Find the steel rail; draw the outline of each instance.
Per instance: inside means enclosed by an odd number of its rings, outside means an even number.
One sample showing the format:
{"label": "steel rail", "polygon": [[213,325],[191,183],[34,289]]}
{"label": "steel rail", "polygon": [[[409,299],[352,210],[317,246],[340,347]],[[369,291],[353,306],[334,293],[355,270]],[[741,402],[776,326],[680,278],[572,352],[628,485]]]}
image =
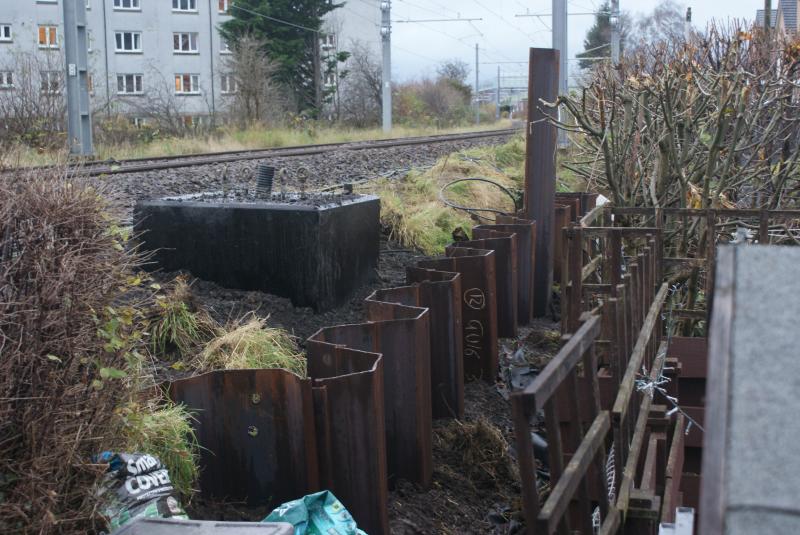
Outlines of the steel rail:
{"label": "steel rail", "polygon": [[[394,139],[321,144],[261,149],[219,152],[133,159],[114,161],[83,162],[70,167],[70,172],[87,176],[108,175],[179,168],[269,158],[307,156],[327,153],[339,150],[349,150],[353,151],[407,146],[485,138],[506,135],[512,135],[522,130],[515,128],[488,131],[413,137]],[[26,167],[28,171],[50,169],[53,166]]]}

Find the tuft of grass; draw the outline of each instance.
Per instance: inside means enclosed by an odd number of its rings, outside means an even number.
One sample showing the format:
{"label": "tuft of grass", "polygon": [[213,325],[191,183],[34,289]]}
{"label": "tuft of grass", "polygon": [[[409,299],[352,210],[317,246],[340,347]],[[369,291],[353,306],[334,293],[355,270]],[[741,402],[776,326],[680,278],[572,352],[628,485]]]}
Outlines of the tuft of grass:
{"label": "tuft of grass", "polygon": [[181,356],[186,356],[193,349],[209,341],[218,333],[218,328],[215,322],[202,310],[192,310],[189,305],[191,296],[189,286],[184,277],[177,277],[173,290],[165,295],[158,295],[156,299],[156,317],[150,327],[151,343],[151,349],[156,355],[165,356],[176,352]]}
{"label": "tuft of grass", "polygon": [[211,341],[193,363],[194,367],[202,371],[226,369],[285,369],[305,378],[307,374],[305,359],[292,336],[282,329],[266,327],[264,319],[253,318],[230,329]]}
{"label": "tuft of grass", "polygon": [[199,448],[191,423],[192,416],[183,406],[166,401],[159,404],[152,403],[142,404],[132,402],[116,410],[122,421],[122,451],[145,453],[158,457],[169,472],[173,486],[187,501],[192,496],[199,472],[198,466]]}

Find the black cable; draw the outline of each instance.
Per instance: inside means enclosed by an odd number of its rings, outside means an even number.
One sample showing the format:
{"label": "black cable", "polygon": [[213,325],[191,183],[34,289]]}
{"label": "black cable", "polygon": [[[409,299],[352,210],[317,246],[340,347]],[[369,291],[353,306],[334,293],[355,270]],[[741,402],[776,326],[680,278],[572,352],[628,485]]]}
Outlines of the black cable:
{"label": "black cable", "polygon": [[[469,178],[463,178],[452,181],[444,185],[440,190],[439,196],[441,201],[446,205],[455,209],[464,211],[482,219],[491,221],[491,219],[477,212],[487,212],[499,215],[513,216],[519,208],[517,201],[517,197],[508,189],[499,183],[489,179],[476,177]],[[462,206],[449,201],[445,196],[445,190],[459,183],[470,181],[484,182],[493,185],[498,188],[511,198],[514,206],[514,213],[510,213],[490,208],[481,208]]]}

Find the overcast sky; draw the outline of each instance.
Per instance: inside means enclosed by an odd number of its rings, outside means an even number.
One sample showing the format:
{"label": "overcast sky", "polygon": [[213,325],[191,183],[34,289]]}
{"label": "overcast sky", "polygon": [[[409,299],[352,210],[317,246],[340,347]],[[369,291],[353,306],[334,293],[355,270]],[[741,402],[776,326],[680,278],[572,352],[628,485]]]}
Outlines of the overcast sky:
{"label": "overcast sky", "polygon": [[[476,42],[481,50],[481,62],[518,61],[526,59],[528,47],[552,47],[550,27],[551,0],[392,0],[393,20],[409,20],[455,18],[483,18],[475,22],[397,23],[393,24],[393,74],[396,81],[403,81],[434,73],[439,62],[456,57],[468,62],[474,68]],[[763,0],[697,0],[682,6],[692,6],[694,26],[703,27],[712,19],[741,18],[753,19],[759,6],[763,6]],[[569,54],[571,58],[583,49],[582,42],[586,32],[593,22],[593,16],[577,15],[569,17]],[[620,9],[635,15],[649,12],[661,2],[654,0],[620,0]],[[594,11],[602,0],[569,0],[569,13],[582,13]],[[526,64],[500,64],[504,76],[523,75],[526,71]],[[480,65],[482,83],[494,80],[497,74],[497,64]],[[525,12],[549,15],[539,18],[514,16]],[[474,70],[470,79],[474,84]]]}

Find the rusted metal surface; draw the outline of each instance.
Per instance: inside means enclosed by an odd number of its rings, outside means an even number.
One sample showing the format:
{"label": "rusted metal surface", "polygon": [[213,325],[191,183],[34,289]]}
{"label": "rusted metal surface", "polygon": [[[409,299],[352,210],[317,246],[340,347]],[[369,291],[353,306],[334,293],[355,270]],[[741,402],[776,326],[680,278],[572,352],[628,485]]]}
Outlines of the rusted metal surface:
{"label": "rusted metal surface", "polygon": [[498,337],[513,338],[517,336],[518,314],[518,267],[517,238],[516,234],[484,227],[474,227],[473,232],[473,240],[462,242],[446,247],[446,254],[451,255],[450,251],[456,248],[469,248],[491,250],[495,251],[495,272],[497,304]]}
{"label": "rusted metal surface", "polygon": [[326,328],[311,337],[307,342],[309,376],[313,377],[314,423],[318,440],[320,481],[321,487],[332,491],[347,507],[360,527],[368,533],[388,535],[388,491],[384,399],[384,359],[377,353],[352,349],[327,342]]}
{"label": "rusted metal surface", "polygon": [[576,215],[572,222],[578,223],[581,218],[593,210],[596,206],[598,195],[597,193],[583,192],[559,192],[555,194],[556,203],[567,201],[578,200]]}
{"label": "rusted metal surface", "polygon": [[498,364],[497,306],[495,265],[495,252],[491,250],[451,247],[448,252],[449,257],[420,261],[418,267],[461,273],[462,292],[461,301],[463,329],[463,356],[465,380],[469,378],[479,378],[491,383],[495,380]]}
{"label": "rusted metal surface", "polygon": [[233,371],[217,371],[173,382],[169,388],[170,395],[175,402],[184,404],[194,415],[193,425],[200,447],[200,491],[205,498],[244,501],[252,505],[273,507],[319,489],[316,434],[314,429],[312,383],[284,370],[237,370]]}
{"label": "rusted metal surface", "polygon": [[555,205],[553,248],[554,248],[553,263],[553,274],[554,282],[561,283],[562,279],[563,260],[564,252],[564,234],[563,229],[569,225],[569,207],[564,205]]}
{"label": "rusted metal surface", "polygon": [[[430,484],[432,473],[430,366],[429,313],[427,309],[377,301],[373,296],[366,301],[369,323],[324,328],[308,340],[315,342],[383,355],[384,397],[388,476],[390,481],[400,478],[425,486]],[[309,346],[309,359],[316,355]]]}
{"label": "rusted metal surface", "polygon": [[555,183],[556,179],[556,146],[557,130],[550,120],[555,117],[555,110],[540,106],[540,101],[553,102],[557,99],[559,72],[559,51],[551,49],[531,48],[529,66],[529,89],[528,100],[529,104],[526,143],[525,190],[525,214],[527,218],[537,222],[534,310],[535,317],[545,316],[549,311],[552,281]]}
{"label": "rusted metal surface", "polygon": [[[428,307],[430,314],[431,399],[433,418],[463,418],[464,408],[463,330],[461,300],[462,291],[461,274],[420,268],[407,268],[407,280],[418,287],[416,306]],[[389,296],[384,294],[383,299],[388,300]],[[403,304],[415,304],[412,302],[405,302]]]}
{"label": "rusted metal surface", "polygon": [[507,216],[498,216],[494,225],[478,225],[475,229],[487,228],[507,232],[511,232],[517,235],[518,285],[518,313],[517,318],[519,326],[527,326],[533,318],[534,286],[534,271],[536,263],[536,223],[530,220]]}

